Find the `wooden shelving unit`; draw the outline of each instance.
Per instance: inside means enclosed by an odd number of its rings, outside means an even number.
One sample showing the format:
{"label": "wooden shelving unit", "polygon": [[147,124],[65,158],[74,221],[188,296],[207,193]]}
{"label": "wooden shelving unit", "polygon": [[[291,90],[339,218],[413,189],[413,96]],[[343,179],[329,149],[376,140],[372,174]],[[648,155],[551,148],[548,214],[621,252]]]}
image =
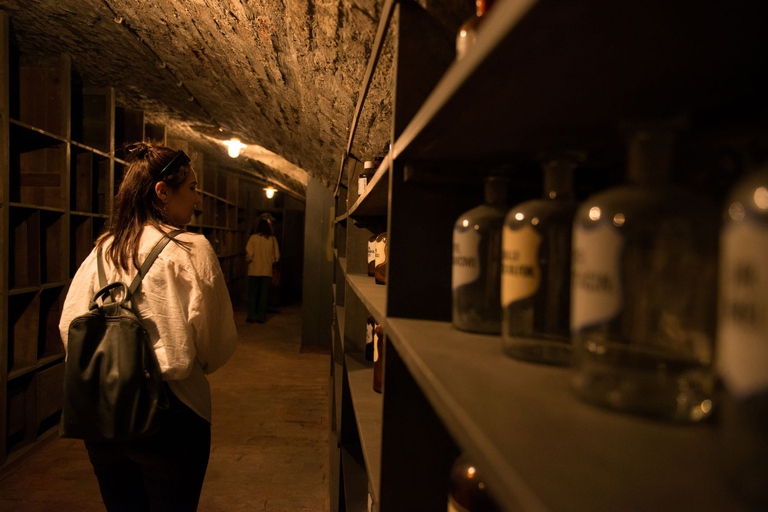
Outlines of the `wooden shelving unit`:
{"label": "wooden shelving unit", "polygon": [[[503,354],[500,337],[463,333],[450,326],[452,225],[461,213],[480,203],[483,171],[507,163],[532,162],[541,151],[586,150],[605,167],[583,180],[585,194],[622,181],[624,161],[610,160],[623,153],[622,131],[633,122],[686,115],[707,145],[722,143],[710,134],[744,133],[732,126],[765,126],[764,115],[750,108],[767,82],[768,35],[760,28],[768,18],[768,8],[757,0],[726,8],[689,2],[618,3],[598,0],[577,3],[504,0],[496,4],[484,23],[476,44],[461,61],[453,61],[453,37],[412,2],[394,2],[397,41],[393,77],[392,150],[362,196],[356,196],[357,162],[344,158],[336,201],[336,325],[343,328],[334,332],[333,407],[332,458],[360,452],[365,464],[340,464],[331,484],[333,510],[357,510],[344,501],[348,485],[364,486],[353,472],[365,472],[377,511],[445,510],[450,466],[460,452],[474,461],[502,509],[511,511],[634,510],[743,510],[728,490],[717,459],[717,425],[677,426],[607,411],[580,402],[570,390],[570,370],[515,361]],[[372,314],[385,330],[383,397],[369,394],[372,369],[359,356],[364,347],[364,320]],[[365,272],[367,237],[386,228],[390,245],[386,286],[376,286]],[[530,194],[532,176],[508,171],[519,195]]]}
{"label": "wooden shelving unit", "polygon": [[198,155],[193,163],[199,175],[205,206],[188,229],[203,233],[215,247],[231,292],[242,289],[246,272],[244,249],[248,235],[250,207],[247,196],[239,194],[240,188],[247,188],[250,181],[228,172],[205,168],[203,154],[190,150],[187,141],[169,140],[163,125],[145,122],[143,112],[117,106],[113,89],[83,87],[72,73],[69,56],[27,57],[12,47],[8,15],[0,11],[0,236],[2,253],[7,255],[0,266],[0,465],[19,456],[58,423],[61,410],[64,350],[57,327],[70,280],[92,249],[94,240],[102,233],[113,208],[113,199],[127,165],[120,150],[125,143],[150,138]]}

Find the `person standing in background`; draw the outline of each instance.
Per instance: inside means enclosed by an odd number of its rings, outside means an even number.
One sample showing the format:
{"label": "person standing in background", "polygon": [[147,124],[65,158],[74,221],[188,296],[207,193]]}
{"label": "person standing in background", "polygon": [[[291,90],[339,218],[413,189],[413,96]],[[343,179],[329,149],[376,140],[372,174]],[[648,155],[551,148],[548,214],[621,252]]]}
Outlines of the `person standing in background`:
{"label": "person standing in background", "polygon": [[246,258],[249,263],[248,270],[248,298],[247,323],[264,323],[266,319],[269,289],[273,273],[274,264],[279,261],[280,255],[278,244],[273,234],[272,226],[268,219],[262,217],[257,224],[256,232],[249,237],[246,248]]}

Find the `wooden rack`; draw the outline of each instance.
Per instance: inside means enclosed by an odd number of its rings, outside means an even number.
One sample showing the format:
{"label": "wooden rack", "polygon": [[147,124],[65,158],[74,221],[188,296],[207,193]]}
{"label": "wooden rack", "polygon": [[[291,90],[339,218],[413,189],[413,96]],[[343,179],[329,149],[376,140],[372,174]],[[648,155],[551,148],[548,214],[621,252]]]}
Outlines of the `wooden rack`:
{"label": "wooden rack", "polygon": [[[767,7],[756,1],[726,8],[694,2],[581,2],[499,1],[487,16],[475,46],[459,61],[453,61],[454,36],[413,2],[403,0],[394,4],[392,19],[397,26],[391,151],[360,198],[354,193],[362,165],[344,157],[336,197],[333,355],[332,359],[331,510],[363,511],[366,492],[372,495],[375,511],[445,510],[450,466],[460,452],[466,453],[485,477],[490,491],[504,510],[564,511],[581,510],[740,510],[726,488],[716,459],[717,431],[712,424],[682,427],[600,410],[579,401],[569,389],[569,370],[518,362],[503,355],[500,337],[462,333],[450,326],[452,225],[461,213],[481,203],[483,170],[513,162],[525,171],[509,172],[520,200],[536,198],[541,190],[528,166],[539,152],[579,148],[597,156],[596,171],[580,181],[583,194],[623,181],[622,130],[630,122],[686,115],[703,131],[715,126],[722,133],[745,114],[765,84],[768,40],[761,26],[768,18]],[[372,368],[364,359],[365,319],[372,314],[385,330],[383,397],[372,392]],[[387,231],[390,245],[386,287],[377,285],[366,274],[367,238],[381,230]],[[383,15],[378,33],[384,33],[390,16]]]}

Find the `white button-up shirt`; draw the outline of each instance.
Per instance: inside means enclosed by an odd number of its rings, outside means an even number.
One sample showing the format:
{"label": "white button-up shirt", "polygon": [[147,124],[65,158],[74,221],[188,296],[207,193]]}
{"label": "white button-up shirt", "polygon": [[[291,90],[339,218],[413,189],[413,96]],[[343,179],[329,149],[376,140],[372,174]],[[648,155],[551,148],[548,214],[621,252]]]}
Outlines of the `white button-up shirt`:
{"label": "white button-up shirt", "polygon": [[[160,254],[144,278],[133,300],[153,344],[164,379],[178,398],[207,421],[211,422],[211,401],[209,384],[205,376],[221,367],[234,353],[237,337],[230,298],[217,256],[207,239],[202,235],[191,233],[180,233],[175,239],[188,243],[187,249],[171,241]],[[81,265],[73,279],[64,304],[59,327],[64,346],[68,344],[68,329],[72,320],[88,311],[91,299],[100,288],[97,270],[97,254],[95,248]],[[147,226],[142,232],[138,261],[143,262],[161,236],[157,229]],[[129,285],[137,273],[134,268],[128,273],[104,260],[107,283],[121,281]],[[109,245],[107,240],[104,252]]]}

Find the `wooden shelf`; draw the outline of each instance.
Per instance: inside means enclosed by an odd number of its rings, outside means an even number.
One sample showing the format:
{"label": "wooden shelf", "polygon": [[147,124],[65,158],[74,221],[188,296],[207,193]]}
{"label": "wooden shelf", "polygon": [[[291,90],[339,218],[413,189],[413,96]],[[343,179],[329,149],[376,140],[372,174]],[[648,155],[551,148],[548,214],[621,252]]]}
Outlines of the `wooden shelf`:
{"label": "wooden shelf", "polygon": [[17,145],[14,149],[20,152],[25,152],[30,150],[44,148],[70,142],[65,138],[14,119],[10,119],[10,137]]}
{"label": "wooden shelf", "polygon": [[382,413],[383,409],[383,396],[373,390],[373,364],[364,360],[363,353],[346,354],[345,361],[358,432],[361,444],[368,476],[374,501],[378,502],[381,466]]}
{"label": "wooden shelf", "polygon": [[346,221],[349,216],[349,212],[345,212],[345,213],[341,215],[336,217],[335,222],[337,223],[341,223],[346,222]]}
{"label": "wooden shelf", "polygon": [[502,353],[500,338],[496,336],[472,335],[455,330],[450,323],[388,318],[385,326],[387,333],[415,379],[451,434],[480,469],[502,505],[510,510],[731,510],[717,466],[713,448],[716,444],[714,429],[707,425],[681,426],[658,423],[596,408],[579,401],[569,389],[570,373],[568,369],[542,366],[515,361]]}
{"label": "wooden shelf", "polygon": [[346,274],[347,280],[351,287],[368,311],[376,320],[379,324],[384,324],[386,316],[386,286],[378,285],[374,282],[374,278],[367,275],[357,274]]}
{"label": "wooden shelf", "polygon": [[364,192],[349,210],[349,217],[356,219],[363,217],[379,216],[383,216],[387,215],[389,195],[389,172],[392,161],[389,154],[382,162],[371,181],[366,187]]}
{"label": "wooden shelf", "polygon": [[345,257],[338,257],[339,264],[342,271],[346,276],[347,261],[347,258]]}
{"label": "wooden shelf", "polygon": [[61,208],[52,207],[33,204],[25,203],[14,202],[10,202],[9,206],[17,208],[22,208],[34,210],[38,210],[59,213],[64,214],[65,210]]}
{"label": "wooden shelf", "polygon": [[768,55],[768,34],[764,29],[768,6],[757,0],[732,5],[706,4],[692,0],[669,2],[662,0],[623,2],[592,0],[577,2],[546,2],[534,0],[501,0],[487,16],[474,47],[461,60],[453,63],[394,144],[394,159],[439,161],[505,160],[518,151],[592,147],[618,142],[618,126],[627,121],[664,118],[738,103],[748,105],[765,85],[764,64]]}
{"label": "wooden shelf", "polygon": [[342,306],[335,305],[336,317],[339,329],[339,334],[342,339],[345,332],[345,320],[346,322],[345,316],[346,312],[344,307]]}
{"label": "wooden shelf", "polygon": [[78,142],[74,141],[71,141],[71,144],[76,148],[87,152],[91,152],[105,158],[113,158],[110,154],[101,150],[91,147],[83,143]]}
{"label": "wooden shelf", "polygon": [[344,480],[345,504],[345,510],[351,512],[367,512],[367,495],[361,490],[366,488],[367,482],[364,467],[361,461],[358,460],[359,454],[353,454],[346,448],[342,448],[341,453],[341,458],[342,472]]}

